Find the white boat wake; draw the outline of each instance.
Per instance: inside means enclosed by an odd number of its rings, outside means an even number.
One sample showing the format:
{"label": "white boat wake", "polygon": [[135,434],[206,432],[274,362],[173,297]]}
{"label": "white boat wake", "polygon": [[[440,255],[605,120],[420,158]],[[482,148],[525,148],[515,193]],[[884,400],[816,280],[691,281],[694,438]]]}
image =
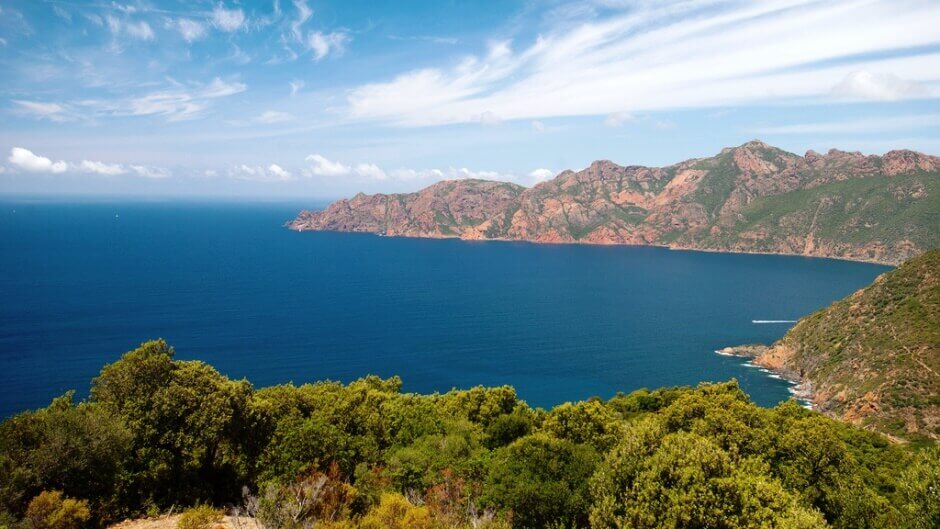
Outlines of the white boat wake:
{"label": "white boat wake", "polygon": [[777,324],[790,323],[794,323],[798,320],[752,320],[752,324]]}

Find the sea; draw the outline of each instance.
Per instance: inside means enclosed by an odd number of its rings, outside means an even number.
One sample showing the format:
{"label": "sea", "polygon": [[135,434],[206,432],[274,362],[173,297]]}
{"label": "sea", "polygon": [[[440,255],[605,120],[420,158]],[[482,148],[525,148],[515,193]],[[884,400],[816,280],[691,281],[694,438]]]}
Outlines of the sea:
{"label": "sea", "polygon": [[512,385],[530,405],[548,408],[563,402],[635,390],[736,379],[756,403],[768,407],[790,398],[790,384],[739,359],[714,353],[727,345],[774,342],[797,320],[864,286],[889,267],[817,258],[676,251],[654,247],[566,245],[379,237],[371,234],[291,231],[283,226],[301,209],[325,206],[316,202],[224,202],[49,199],[16,196],[0,199],[0,418],[45,405],[69,389],[84,399],[99,369],[146,340],[162,337],[175,347],[177,359],[206,361],[228,377],[249,379],[255,386],[334,380],[346,382],[371,374],[402,377],[404,391],[425,393],[477,386]]}

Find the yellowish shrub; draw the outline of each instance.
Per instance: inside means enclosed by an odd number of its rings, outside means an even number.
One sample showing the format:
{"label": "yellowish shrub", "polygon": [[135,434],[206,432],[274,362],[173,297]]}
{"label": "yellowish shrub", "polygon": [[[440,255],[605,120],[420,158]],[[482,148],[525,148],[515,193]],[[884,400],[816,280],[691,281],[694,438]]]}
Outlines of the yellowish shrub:
{"label": "yellowish shrub", "polygon": [[43,491],[31,500],[28,506],[24,522],[27,528],[32,529],[79,529],[91,518],[87,500],[78,500],[65,497],[60,491]]}
{"label": "yellowish shrub", "polygon": [[414,505],[401,495],[393,493],[383,493],[378,505],[371,510],[362,520],[360,529],[432,529],[432,521],[430,512],[427,507]]}
{"label": "yellowish shrub", "polygon": [[200,505],[186,510],[181,515],[177,523],[177,529],[213,529],[214,526],[222,521],[224,515],[222,510],[206,505]]}

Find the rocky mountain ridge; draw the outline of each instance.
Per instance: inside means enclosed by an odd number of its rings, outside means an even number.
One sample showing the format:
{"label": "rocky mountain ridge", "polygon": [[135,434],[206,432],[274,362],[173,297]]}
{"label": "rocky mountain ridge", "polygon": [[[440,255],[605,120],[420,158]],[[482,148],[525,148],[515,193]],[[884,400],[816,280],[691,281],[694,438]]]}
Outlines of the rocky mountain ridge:
{"label": "rocky mountain ridge", "polygon": [[702,250],[792,254],[840,258],[895,264],[922,251],[940,246],[940,158],[902,149],[880,156],[834,150],[821,154],[811,150],[801,157],[755,140],[708,158],[691,159],[666,167],[621,166],[607,160],[597,161],[581,171],[566,171],[529,189],[512,183],[477,180],[444,180],[415,193],[363,195],[335,202],[322,211],[303,211],[287,225],[292,229],[366,232],[395,236],[520,240],[536,242],[653,245]]}

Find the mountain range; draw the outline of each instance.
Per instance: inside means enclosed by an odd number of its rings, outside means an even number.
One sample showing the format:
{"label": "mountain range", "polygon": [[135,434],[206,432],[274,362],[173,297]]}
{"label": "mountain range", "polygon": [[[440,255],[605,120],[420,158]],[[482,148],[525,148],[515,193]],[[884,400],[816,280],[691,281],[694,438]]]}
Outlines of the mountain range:
{"label": "mountain range", "polygon": [[925,250],[940,247],[940,157],[907,150],[890,151],[881,156],[834,150],[821,154],[810,150],[803,157],[755,140],[708,158],[691,159],[665,167],[622,166],[603,159],[580,171],[565,170],[552,179],[527,188],[513,183],[472,179],[441,181],[414,193],[359,195],[335,202],[322,211],[302,211],[287,227],[298,230],[367,232],[391,236],[507,240],[555,243],[654,245],[680,249],[807,255],[896,264]]}

